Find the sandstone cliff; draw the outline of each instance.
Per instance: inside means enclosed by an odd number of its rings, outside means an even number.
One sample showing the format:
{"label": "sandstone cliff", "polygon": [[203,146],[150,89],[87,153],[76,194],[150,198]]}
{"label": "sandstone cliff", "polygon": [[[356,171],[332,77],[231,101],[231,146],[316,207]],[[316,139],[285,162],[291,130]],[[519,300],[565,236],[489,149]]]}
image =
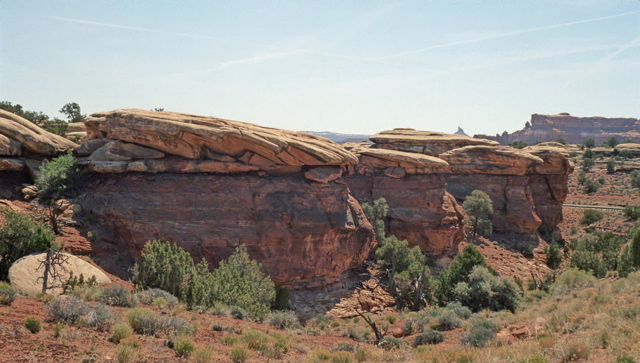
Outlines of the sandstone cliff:
{"label": "sandstone cliff", "polygon": [[[562,202],[566,199],[567,188],[566,183],[568,175],[573,171],[566,149],[550,146],[537,146],[520,150],[500,145],[496,142],[456,135],[400,129],[380,133],[370,138],[377,143],[369,148],[365,146],[354,146],[352,151],[360,155],[360,165],[349,167],[350,173],[347,179],[354,195],[378,197],[383,196],[388,199],[390,207],[389,217],[392,233],[402,238],[407,238],[411,244],[420,245],[425,251],[444,250],[446,246],[453,246],[462,239],[461,217],[456,201],[460,203],[475,189],[483,190],[491,197],[494,207],[492,218],[495,233],[513,233],[533,236],[540,232],[559,238],[557,225],[562,221]],[[406,219],[412,219],[426,232],[422,235],[412,233]],[[436,211],[440,214],[429,216],[431,223],[417,222],[421,219],[418,215]],[[434,226],[440,226],[439,233],[433,233]],[[394,221],[403,221],[402,226],[394,225]],[[422,198],[428,202],[420,205]]]}
{"label": "sandstone cliff", "polygon": [[580,117],[572,116],[566,113],[555,115],[548,115],[532,114],[530,122],[526,123],[523,129],[510,134],[505,131],[502,135],[491,136],[483,135],[475,135],[475,137],[494,140],[503,145],[517,141],[523,141],[531,145],[539,141],[543,142],[552,141],[563,137],[569,144],[581,144],[586,138],[593,138],[598,145],[605,141],[611,136],[617,137],[618,141],[630,140],[636,142],[640,142],[640,120],[633,118],[608,118],[596,116],[592,117]]}
{"label": "sandstone cliff", "polygon": [[357,164],[357,157],[330,140],[306,134],[263,127],[235,121],[167,112],[155,112],[139,110],[118,110],[90,115],[86,120],[88,140],[76,150],[82,161],[93,172],[81,202],[85,212],[92,214],[108,227],[103,237],[126,248],[132,255],[137,256],[145,242],[153,238],[174,241],[198,258],[206,258],[213,267],[222,259],[228,257],[238,245],[245,244],[251,256],[261,262],[265,270],[278,283],[297,288],[317,287],[333,282],[347,269],[361,265],[375,244],[373,231],[363,214],[360,205],[351,195],[342,177],[341,166]]}

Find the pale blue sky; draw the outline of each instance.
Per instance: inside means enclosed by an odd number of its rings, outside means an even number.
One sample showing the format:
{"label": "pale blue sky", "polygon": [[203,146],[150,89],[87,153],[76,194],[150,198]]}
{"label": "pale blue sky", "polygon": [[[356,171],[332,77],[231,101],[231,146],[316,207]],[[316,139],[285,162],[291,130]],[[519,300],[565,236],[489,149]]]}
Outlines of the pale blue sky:
{"label": "pale blue sky", "polygon": [[576,116],[640,117],[640,3],[636,1],[309,1],[114,1],[34,1],[0,0],[0,99],[22,104],[26,109],[43,111],[53,117],[65,102],[78,102],[86,113],[123,108],[154,108],[240,120],[277,128],[354,133],[372,133],[397,127],[453,132],[461,125],[468,134],[481,133],[493,134],[521,129],[532,113],[568,112]]}

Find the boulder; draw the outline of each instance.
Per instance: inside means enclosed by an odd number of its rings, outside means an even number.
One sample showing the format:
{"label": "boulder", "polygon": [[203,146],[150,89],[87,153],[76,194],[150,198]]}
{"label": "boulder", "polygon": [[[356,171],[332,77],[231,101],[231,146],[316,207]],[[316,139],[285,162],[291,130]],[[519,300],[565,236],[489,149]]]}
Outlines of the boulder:
{"label": "boulder", "polygon": [[25,165],[24,160],[15,158],[0,158],[0,171],[21,171],[23,170]]}
{"label": "boulder", "polygon": [[321,183],[327,183],[334,180],[339,179],[342,175],[342,171],[340,167],[324,166],[316,167],[311,169],[304,173],[305,178],[314,181]]}
{"label": "boulder", "polygon": [[634,143],[625,143],[617,145],[614,149],[614,153],[617,154],[623,153],[627,153],[631,156],[635,157],[639,157],[640,155],[640,144]]}
{"label": "boulder", "polygon": [[18,156],[22,154],[21,146],[20,142],[17,141],[2,134],[0,134],[0,155],[5,156]]}
{"label": "boulder", "polygon": [[129,143],[119,141],[110,141],[90,154],[88,160],[93,161],[117,161],[137,159],[157,159],[162,158],[166,155],[159,151],[150,148],[144,147]]}
{"label": "boulder", "polygon": [[[29,296],[34,297],[38,296],[42,291],[42,277],[44,273],[44,268],[40,263],[46,259],[46,253],[39,253],[26,256],[19,259],[10,267],[8,275],[11,285],[18,293]],[[103,272],[91,264],[75,256],[65,253],[63,254],[67,259],[66,263],[59,267],[62,276],[49,282],[47,294],[58,295],[62,293],[62,283],[68,280],[71,273],[77,277],[82,274],[86,280],[95,275],[98,285],[103,285],[111,283],[109,277]]]}

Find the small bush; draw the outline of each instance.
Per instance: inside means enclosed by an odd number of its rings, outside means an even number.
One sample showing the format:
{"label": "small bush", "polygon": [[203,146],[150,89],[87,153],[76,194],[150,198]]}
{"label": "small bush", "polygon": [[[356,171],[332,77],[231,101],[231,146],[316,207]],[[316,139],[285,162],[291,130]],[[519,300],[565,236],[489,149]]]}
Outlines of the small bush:
{"label": "small bush", "polygon": [[616,357],[616,363],[633,363],[635,362],[634,358],[628,355],[623,354]]}
{"label": "small bush", "polygon": [[124,323],[118,323],[113,326],[112,331],[112,335],[110,339],[110,341],[114,342],[115,343],[119,343],[133,334],[133,330],[128,324]]}
{"label": "small bush", "polygon": [[68,329],[69,328],[65,325],[66,324],[58,323],[54,325],[53,330],[53,334],[56,338],[65,336]]}
{"label": "small bush", "polygon": [[379,346],[386,350],[394,349],[398,349],[402,347],[405,343],[404,341],[398,338],[390,337],[385,337],[379,342]]}
{"label": "small bush", "polygon": [[180,336],[175,342],[173,346],[173,350],[175,351],[177,356],[181,358],[189,358],[195,349],[195,347],[191,339],[187,336]]}
{"label": "small bush", "polygon": [[126,363],[133,362],[138,359],[139,353],[139,349],[135,346],[128,344],[120,344],[116,351],[115,358],[116,362],[121,363]]}
{"label": "small bush", "polygon": [[40,319],[34,316],[30,316],[25,319],[24,326],[33,334],[37,334],[41,329],[41,323]]}
{"label": "small bush", "polygon": [[437,326],[437,330],[443,331],[447,331],[455,329],[461,327],[461,321],[458,317],[453,311],[449,310],[445,310],[435,319]]}
{"label": "small bush", "polygon": [[274,311],[268,314],[266,319],[270,325],[282,329],[296,329],[301,327],[299,320],[295,312],[291,311]]}
{"label": "small bush", "polygon": [[136,301],[135,296],[123,287],[118,285],[111,285],[103,290],[101,298],[101,301],[107,305],[125,307],[136,307]]}
{"label": "small bush", "polygon": [[633,221],[638,220],[640,217],[640,207],[638,206],[626,206],[623,212],[626,218]]}
{"label": "small bush", "polygon": [[465,345],[468,345],[481,348],[485,346],[487,342],[495,337],[495,331],[497,328],[493,323],[487,320],[479,320],[473,324],[469,332],[463,335],[461,342]]}
{"label": "small bush", "polygon": [[14,289],[10,287],[11,286],[5,283],[1,282],[0,283],[0,305],[11,305],[12,303],[15,299],[17,294],[16,293]]}
{"label": "small bush", "polygon": [[472,313],[471,309],[470,309],[466,306],[462,305],[459,301],[455,301],[448,304],[447,303],[446,309],[453,311],[459,318],[463,319],[467,319],[471,317]]}
{"label": "small bush", "polygon": [[172,309],[177,305],[179,301],[177,297],[166,291],[156,288],[152,288],[150,289],[144,290],[136,293],[135,296],[140,303],[149,305],[154,304],[156,299],[160,298],[164,299],[168,307]]}
{"label": "small bush", "polygon": [[397,320],[398,316],[395,314],[389,314],[385,316],[385,319],[391,324],[395,324],[395,323]]}
{"label": "small bush", "polygon": [[115,322],[116,315],[111,309],[106,306],[101,304],[93,305],[89,304],[75,296],[71,296],[65,297],[54,297],[46,306],[47,311],[53,320],[69,324],[74,324],[83,326],[96,327],[102,331],[108,330]]}
{"label": "small bush", "polygon": [[196,362],[197,363],[207,363],[212,361],[213,357],[214,348],[211,346],[207,346],[205,347],[199,348],[193,351],[193,352],[190,357],[192,361]]}
{"label": "small bush", "polygon": [[635,170],[631,172],[629,176],[630,180],[631,186],[635,188],[640,188],[640,170]]}
{"label": "small bush", "polygon": [[548,267],[555,270],[559,267],[562,262],[563,258],[558,245],[556,241],[552,241],[550,245],[545,248],[545,252],[546,256],[545,261]]}
{"label": "small bush", "polygon": [[269,336],[257,330],[250,329],[242,334],[242,339],[246,344],[248,348],[256,350],[261,350],[267,347],[269,343]]}
{"label": "small bush", "polygon": [[229,346],[235,345],[238,341],[238,337],[232,335],[226,334],[220,338],[220,340],[221,344]]}
{"label": "small bush", "polygon": [[[584,183],[583,190],[584,194],[591,194],[597,192],[599,188],[599,184],[591,179],[586,179]],[[585,161],[588,160],[594,160],[592,159],[585,159]]]}
{"label": "small bush", "polygon": [[551,293],[554,295],[561,295],[568,294],[575,290],[593,286],[596,278],[588,273],[574,268],[568,269],[557,277],[555,282],[551,288]]}
{"label": "small bush", "polygon": [[437,344],[443,342],[445,337],[444,333],[430,329],[421,334],[417,335],[413,343],[413,347],[416,347],[420,345],[433,344]]}
{"label": "small bush", "polygon": [[603,215],[600,211],[592,209],[587,209],[583,212],[583,216],[580,221],[580,224],[585,225],[590,225],[599,221],[603,219]]}
{"label": "small bush", "polygon": [[151,310],[147,308],[133,308],[126,313],[126,318],[128,322],[131,327],[137,334],[150,335],[155,335],[156,331],[160,330],[162,329],[162,325],[156,314]]}
{"label": "small bush", "polygon": [[355,346],[346,342],[339,342],[332,347],[331,352],[345,351],[346,352],[355,352],[356,348]]}
{"label": "small bush", "polygon": [[173,316],[169,317],[157,317],[157,324],[164,333],[170,336],[184,335],[188,335],[196,332],[196,328],[189,326],[188,322],[184,319],[179,316]]}
{"label": "small bush", "polygon": [[242,347],[236,347],[229,352],[229,357],[233,363],[241,363],[245,362],[248,358],[248,352]]}

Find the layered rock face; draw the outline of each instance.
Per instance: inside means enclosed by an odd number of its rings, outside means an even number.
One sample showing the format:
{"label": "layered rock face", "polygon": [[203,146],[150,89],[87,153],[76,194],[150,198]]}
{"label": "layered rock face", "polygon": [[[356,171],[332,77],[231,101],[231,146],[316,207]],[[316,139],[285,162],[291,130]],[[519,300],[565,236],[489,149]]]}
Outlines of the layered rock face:
{"label": "layered rock face", "polygon": [[251,256],[261,262],[265,270],[277,283],[297,288],[317,287],[333,282],[344,270],[360,265],[375,245],[373,230],[343,180],[341,166],[357,164],[357,157],[329,140],[301,133],[262,127],[235,121],[165,112],[154,112],[138,110],[118,110],[111,112],[95,114],[86,119],[89,140],[76,150],[93,174],[82,201],[83,209],[93,214],[110,227],[109,237],[136,256],[148,240],[155,239],[174,241],[198,258],[206,258],[212,266],[231,254],[238,245],[245,244]]}
{"label": "layered rock face", "polygon": [[633,118],[578,117],[563,113],[556,115],[548,115],[532,114],[530,122],[526,123],[525,128],[510,134],[505,131],[502,135],[491,136],[481,135],[475,135],[475,137],[497,140],[501,145],[506,145],[511,142],[522,141],[532,145],[539,141],[553,141],[561,137],[569,143],[580,144],[587,138],[593,138],[599,144],[607,140],[612,135],[620,141],[629,139],[635,142],[640,142],[640,120]]}
{"label": "layered rock face", "polygon": [[[450,226],[448,236],[452,246],[462,238],[461,218],[456,202],[461,203],[475,188],[484,191],[492,198],[494,209],[492,220],[495,232],[534,235],[540,230],[546,233],[558,232],[557,226],[562,220],[562,202],[566,199],[567,188],[566,183],[568,175],[573,171],[566,149],[550,146],[536,146],[520,150],[510,147],[500,146],[497,142],[454,135],[400,129],[381,133],[372,137],[377,143],[368,149],[363,146],[355,147],[353,151],[360,154],[360,164],[356,167],[349,167],[356,176],[347,178],[354,194],[381,196],[388,198],[390,209],[389,215],[392,225],[397,215],[414,215],[425,212],[429,206],[435,210],[446,211],[449,204],[457,212],[431,219],[433,225]],[[433,243],[431,237],[414,235],[397,227],[391,232],[428,251]],[[429,196],[425,200],[431,201],[420,208],[405,208],[420,200],[427,190],[442,197]],[[403,201],[404,188],[414,189],[414,193],[407,193]],[[355,184],[350,178],[368,180]],[[411,156],[422,161],[409,163]],[[399,154],[391,159],[391,152]],[[439,152],[438,157],[428,156]],[[372,159],[375,154],[381,154],[376,159]],[[401,147],[405,152],[395,151]],[[434,205],[434,200],[443,202]]]}
{"label": "layered rock face", "polygon": [[450,169],[449,165],[443,160],[433,156],[387,149],[370,148],[364,145],[352,149],[359,156],[360,162],[357,166],[349,166],[345,178],[354,196],[362,201],[373,201],[379,198],[385,198],[389,207],[386,226],[388,234],[408,241],[411,246],[418,246],[432,257],[446,264],[450,254],[455,253],[457,244],[464,239],[463,214],[455,200],[445,189],[445,175]]}

